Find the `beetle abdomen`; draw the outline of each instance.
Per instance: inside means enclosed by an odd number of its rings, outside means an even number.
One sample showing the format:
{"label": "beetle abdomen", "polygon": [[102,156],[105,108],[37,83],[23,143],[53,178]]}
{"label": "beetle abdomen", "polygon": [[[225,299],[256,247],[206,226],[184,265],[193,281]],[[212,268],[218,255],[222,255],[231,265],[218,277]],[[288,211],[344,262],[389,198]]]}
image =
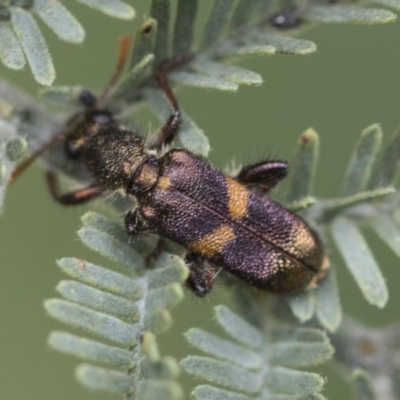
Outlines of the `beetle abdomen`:
{"label": "beetle abdomen", "polygon": [[171,239],[220,266],[224,267],[237,276],[258,287],[275,292],[288,292],[300,290],[306,287],[322,267],[324,256],[324,252],[318,237],[303,220],[257,191],[250,190],[245,186],[219,172],[190,153],[182,150],[168,152],[162,161],[163,168],[157,186],[141,203],[142,214],[153,226],[157,226],[158,233]]}

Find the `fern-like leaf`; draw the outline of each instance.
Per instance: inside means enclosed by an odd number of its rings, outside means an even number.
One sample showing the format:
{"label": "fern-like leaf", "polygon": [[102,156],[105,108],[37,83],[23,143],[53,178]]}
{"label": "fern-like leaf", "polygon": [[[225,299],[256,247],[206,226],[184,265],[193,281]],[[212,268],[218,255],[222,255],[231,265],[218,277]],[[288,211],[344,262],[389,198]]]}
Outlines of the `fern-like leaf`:
{"label": "fern-like leaf", "polygon": [[[123,228],[92,212],[85,217],[79,236],[86,245],[129,269],[129,275],[123,275],[81,260],[64,259],[58,264],[79,282],[63,281],[56,287],[64,298],[46,301],[47,311],[61,321],[77,328],[84,329],[116,344],[111,345],[63,332],[52,333],[49,340],[52,347],[79,357],[86,362],[77,368],[77,378],[88,387],[125,394],[129,398],[182,398],[181,388],[176,381],[178,367],[175,360],[159,355],[153,334],[167,330],[171,322],[169,309],[182,299],[182,283],[188,274],[179,257],[164,254],[153,270],[144,270],[143,253],[148,254],[148,243],[128,244]],[[256,85],[261,83],[261,77],[253,72],[231,65],[231,56],[254,54],[307,54],[315,50],[315,43],[290,37],[308,25],[306,21],[370,23],[390,22],[395,15],[387,11],[366,9],[357,6],[312,4],[291,9],[297,26],[283,34],[277,22],[287,17],[279,5],[270,8],[270,2],[220,0],[215,2],[204,27],[200,47],[196,47],[192,27],[196,14],[196,1],[179,1],[175,20],[170,14],[171,2],[167,0],[153,0],[150,16],[137,30],[127,73],[117,84],[107,106],[122,120],[130,105],[138,107],[144,99],[163,122],[169,114],[170,107],[159,90],[155,89],[153,74],[160,61],[182,52],[193,53],[195,57],[169,74],[169,78],[179,83],[232,91],[237,90],[240,84]],[[188,340],[208,356],[188,356],[182,363],[185,369],[209,382],[194,389],[194,396],[199,399],[281,399],[322,398],[323,379],[315,374],[296,370],[324,361],[333,353],[328,340],[319,329],[289,327],[294,336],[283,333],[289,329],[275,318],[284,319],[283,315],[267,309],[265,296],[251,294],[249,302],[264,307],[248,310],[243,303],[246,296],[235,296],[240,316],[223,307],[216,309],[218,323],[229,338],[217,336],[199,329],[192,329],[187,334]],[[391,196],[399,161],[399,133],[395,134],[391,143],[379,154],[381,132],[376,125],[364,131],[354,151],[345,176],[341,197],[334,199],[319,199],[314,196],[313,181],[318,160],[319,135],[311,129],[301,135],[293,166],[295,171],[286,201],[290,209],[300,211],[326,242],[330,239],[329,232],[368,302],[381,307],[387,302],[387,289],[378,266],[358,225],[366,222],[396,254],[400,254],[398,243],[400,221],[397,196]],[[62,126],[62,118],[41,109],[2,84],[0,91],[16,104],[6,101],[0,104],[1,122],[7,135],[2,141],[0,171],[2,196],[15,161],[23,153],[24,143],[19,139],[28,133],[29,146],[35,150]],[[335,259],[331,271],[315,290],[273,299],[282,307],[287,304],[295,317],[301,322],[313,321],[331,332],[338,330],[342,315],[336,279]],[[184,125],[179,137],[182,144],[193,152],[205,156],[209,150],[209,143],[200,128],[184,112]],[[52,66],[30,12],[18,9],[13,10],[14,18],[26,18],[31,37],[20,27],[29,53],[32,40],[43,50],[44,76],[48,76]],[[52,165],[84,183],[88,176],[80,166],[68,164],[61,143],[45,159]],[[75,108],[81,87],[63,88],[45,90],[43,97]],[[371,393],[368,375],[363,372],[353,375],[360,393]],[[12,54],[8,48],[8,62],[22,63],[18,45]],[[0,28],[4,30],[8,43],[13,43],[13,31],[1,21]],[[266,318],[274,320],[267,329]],[[234,285],[236,291],[241,285]]]}
{"label": "fern-like leaf", "polygon": [[309,328],[296,328],[278,324],[268,331],[264,332],[235,313],[225,306],[216,306],[215,311],[215,320],[230,338],[226,339],[196,328],[190,329],[185,335],[190,344],[208,355],[206,356],[188,356],[179,363],[189,373],[208,381],[211,385],[201,385],[195,388],[192,394],[195,399],[274,399],[284,395],[289,398],[311,396],[318,396],[322,388],[324,381],[318,374],[295,370],[295,369],[322,363],[334,354],[328,338],[321,330]]}
{"label": "fern-like leaf", "polygon": [[[9,5],[0,5],[0,61],[7,67],[13,69],[23,69],[26,59],[36,81],[43,85],[51,85],[55,77],[55,70],[48,47],[34,16],[43,21],[61,40],[71,43],[80,43],[84,40],[85,32],[83,27],[80,23],[59,0],[32,0],[28,1],[14,1]],[[133,8],[127,4],[117,0],[100,1],[96,0],[77,0],[114,18],[130,19],[134,17],[135,13]]]}
{"label": "fern-like leaf", "polygon": [[[172,19],[170,15],[171,0],[153,0],[150,7],[150,14],[157,25],[158,31],[154,51],[156,64],[174,55],[192,53],[209,57],[207,61],[188,67],[196,71],[174,74],[174,79],[184,84],[222,90],[236,91],[239,84],[251,84],[255,81],[259,84],[260,78],[254,73],[242,70],[238,75],[247,76],[252,75],[254,79],[234,79],[238,72],[222,73],[226,57],[254,54],[307,54],[316,50],[316,45],[309,41],[295,39],[281,34],[281,27],[293,34],[297,34],[310,23],[326,23],[380,24],[394,21],[397,16],[388,10],[365,8],[355,3],[351,5],[331,5],[316,3],[293,2],[289,10],[284,0],[272,5],[266,0],[255,2],[216,0],[209,12],[208,18],[204,26],[200,46],[196,46],[194,31],[198,8],[197,1],[178,1],[177,12],[173,27],[170,26]],[[19,69],[24,67],[26,58],[36,80],[43,85],[50,85],[54,80],[55,72],[50,53],[38,26],[32,15],[38,16],[62,40],[73,43],[81,43],[84,39],[85,32],[83,27],[59,0],[32,0],[28,2],[15,2],[0,8],[0,59],[8,68]],[[119,0],[106,1],[90,0],[77,0],[79,2],[113,17],[125,19],[133,18],[135,14],[133,7]],[[398,2],[393,1],[376,1],[373,3],[399,9]],[[134,58],[134,65],[140,60]],[[293,21],[291,26],[285,21]]]}
{"label": "fern-like leaf", "polygon": [[143,260],[129,244],[118,244],[118,239],[126,236],[122,228],[99,214],[89,213],[83,217],[84,225],[79,234],[82,241],[91,248],[127,267],[130,275],[125,275],[85,261],[72,258],[61,259],[58,264],[63,271],[73,279],[61,281],[56,289],[64,299],[50,299],[45,302],[45,308],[50,315],[64,323],[76,328],[85,330],[114,344],[107,344],[65,332],[52,332],[49,338],[50,346],[62,352],[74,355],[87,363],[77,366],[76,377],[81,383],[92,389],[103,390],[124,394],[127,399],[144,399],[148,398],[183,399],[182,389],[175,379],[179,373],[179,368],[174,358],[161,356],[154,335],[167,330],[171,323],[170,309],[183,298],[182,284],[188,276],[188,269],[179,257],[165,253],[159,257],[152,270],[143,270]]}
{"label": "fern-like leaf", "polygon": [[[393,216],[398,205],[398,196],[390,197],[395,191],[390,185],[394,183],[399,160],[399,152],[395,150],[398,137],[397,132],[387,147],[381,150],[380,146],[382,133],[379,126],[373,125],[363,131],[350,159],[344,179],[342,198],[328,200],[317,200],[313,206],[305,210],[304,214],[312,226],[316,226],[326,241],[330,230],[334,243],[343,257],[346,264],[368,302],[381,308],[388,302],[388,290],[377,262],[357,224],[368,222],[378,235],[396,254],[400,254],[397,239],[400,235],[399,228]],[[335,331],[341,322],[341,310],[334,267],[336,260],[332,260],[333,266],[326,279],[314,290],[286,297],[293,313],[302,323],[308,321],[315,317],[328,331]],[[313,180],[318,158],[318,136],[315,131],[309,129],[301,135],[294,162],[294,172],[287,199],[290,208],[313,198]],[[378,160],[378,153],[382,154]]]}
{"label": "fern-like leaf", "polygon": [[398,357],[400,349],[399,344],[400,332],[398,324],[392,325],[382,329],[371,328],[347,317],[338,331],[331,337],[332,343],[335,348],[335,358],[338,362],[336,365],[346,378],[352,385],[356,400],[396,399],[400,397],[400,392],[398,382],[399,372]]}

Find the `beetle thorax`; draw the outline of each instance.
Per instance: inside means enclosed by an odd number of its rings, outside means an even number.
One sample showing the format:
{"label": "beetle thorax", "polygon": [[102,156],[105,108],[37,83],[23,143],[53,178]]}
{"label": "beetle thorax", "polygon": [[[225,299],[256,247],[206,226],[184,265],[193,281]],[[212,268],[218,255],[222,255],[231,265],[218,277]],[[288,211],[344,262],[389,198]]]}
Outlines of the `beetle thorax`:
{"label": "beetle thorax", "polygon": [[115,190],[120,189],[126,190],[132,176],[139,167],[148,157],[143,151],[143,139],[129,131],[118,128],[111,127],[100,131],[95,135],[89,138],[84,148],[83,155],[83,160],[97,181],[107,189]]}

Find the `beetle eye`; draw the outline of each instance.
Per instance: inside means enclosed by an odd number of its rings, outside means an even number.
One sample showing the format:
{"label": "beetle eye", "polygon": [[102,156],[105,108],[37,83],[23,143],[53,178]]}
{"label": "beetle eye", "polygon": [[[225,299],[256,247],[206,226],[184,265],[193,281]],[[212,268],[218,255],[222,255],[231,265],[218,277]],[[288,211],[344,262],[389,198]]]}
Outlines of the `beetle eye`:
{"label": "beetle eye", "polygon": [[147,164],[148,164],[154,167],[158,167],[159,166],[159,162],[157,158],[155,157],[151,157],[147,160]]}
{"label": "beetle eye", "polygon": [[142,187],[135,183],[134,179],[131,179],[129,183],[128,184],[127,189],[127,193],[130,194],[134,195],[137,194],[142,191]]}

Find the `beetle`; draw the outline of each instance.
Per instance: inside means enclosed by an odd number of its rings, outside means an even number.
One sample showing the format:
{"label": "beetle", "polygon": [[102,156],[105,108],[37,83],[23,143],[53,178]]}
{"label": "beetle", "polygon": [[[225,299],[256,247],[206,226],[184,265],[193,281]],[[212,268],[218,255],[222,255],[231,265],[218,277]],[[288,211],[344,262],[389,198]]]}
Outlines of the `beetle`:
{"label": "beetle", "polygon": [[[319,237],[304,220],[265,195],[286,176],[288,165],[285,161],[271,160],[260,162],[244,167],[234,176],[228,176],[214,168],[205,160],[184,149],[167,149],[175,138],[181,125],[181,111],[167,78],[167,71],[183,63],[187,58],[181,56],[163,62],[156,70],[155,77],[171,106],[172,113],[153,140],[147,140],[136,131],[123,126],[112,113],[102,106],[102,101],[87,90],[82,91],[80,98],[84,110],[71,118],[58,138],[64,141],[65,150],[68,157],[85,165],[93,178],[87,187],[68,193],[59,193],[56,174],[47,172],[47,180],[50,191],[55,200],[64,205],[80,204],[101,195],[105,191],[118,191],[134,200],[135,206],[125,215],[125,225],[128,235],[156,234],[163,238],[168,238],[187,249],[186,259],[190,272],[187,284],[197,296],[203,296],[210,292],[218,268],[223,268],[253,286],[276,293],[296,292],[313,286],[323,277],[329,265],[329,261]],[[14,180],[26,166],[21,166],[14,174]]]}

